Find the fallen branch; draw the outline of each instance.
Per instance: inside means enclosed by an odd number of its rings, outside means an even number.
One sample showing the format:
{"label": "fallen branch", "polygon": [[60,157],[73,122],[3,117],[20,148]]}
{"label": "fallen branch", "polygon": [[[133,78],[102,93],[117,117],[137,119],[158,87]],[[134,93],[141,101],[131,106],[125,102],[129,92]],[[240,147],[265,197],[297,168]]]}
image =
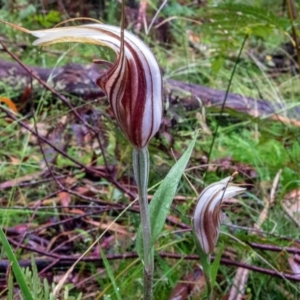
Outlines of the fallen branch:
{"label": "fallen branch", "polygon": [[[62,67],[51,69],[28,66],[34,76],[45,82],[50,86],[58,93],[69,94],[87,99],[103,98],[104,94],[95,83],[96,79],[104,72],[97,64],[92,64],[84,66],[77,64],[69,64]],[[221,107],[226,92],[194,84],[168,79],[164,83],[165,94],[173,106],[182,106],[187,110],[195,110],[200,108],[200,103],[207,107]],[[266,100],[252,98],[237,94],[229,93],[225,107],[257,117],[269,116],[273,119],[285,123],[291,123],[300,127],[300,105],[291,109],[288,107]],[[31,82],[31,77],[27,71],[18,63],[0,60],[0,81],[11,87],[21,95],[25,88],[29,86]],[[42,88],[40,83],[36,79],[32,78],[33,88],[38,91]],[[287,117],[279,115],[283,111]]]}
{"label": "fallen branch", "polygon": [[[281,278],[293,281],[300,282],[300,276],[280,272],[276,270],[272,270],[231,260],[226,258],[221,258],[221,262],[223,265],[240,267],[264,274]],[[68,267],[74,263],[79,257],[78,255],[70,256],[66,256],[52,255],[51,254],[52,258],[40,258],[35,260],[36,265],[38,270],[41,270],[45,268],[49,265],[52,265],[52,267]],[[198,255],[183,255],[171,253],[161,252],[158,253],[161,257],[166,258],[180,260],[192,260],[199,261]],[[137,253],[133,252],[121,254],[113,255],[107,255],[106,258],[108,260],[116,260],[133,259],[138,258]],[[103,266],[101,257],[97,256],[86,256],[81,259],[81,262],[91,262],[95,265],[99,266]],[[7,260],[1,260],[0,265],[0,273],[6,272],[7,269],[10,268],[10,262]],[[31,267],[31,259],[27,260],[20,260],[19,263],[21,267]],[[214,260],[214,257],[211,258]]]}

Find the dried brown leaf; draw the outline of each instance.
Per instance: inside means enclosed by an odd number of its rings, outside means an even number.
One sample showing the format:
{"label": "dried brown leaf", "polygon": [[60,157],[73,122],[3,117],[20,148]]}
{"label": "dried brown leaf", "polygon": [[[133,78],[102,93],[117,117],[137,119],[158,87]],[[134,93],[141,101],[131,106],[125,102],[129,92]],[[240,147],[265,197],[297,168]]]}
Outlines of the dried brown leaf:
{"label": "dried brown leaf", "polygon": [[60,192],[58,195],[60,202],[62,206],[67,207],[70,205],[71,201],[71,195],[69,193],[65,192]]}
{"label": "dried brown leaf", "polygon": [[171,300],[186,300],[191,299],[191,295],[194,299],[201,299],[201,298],[200,294],[204,291],[205,285],[205,278],[203,273],[198,267],[191,272],[185,276],[183,280],[178,283],[173,289],[168,299]]}
{"label": "dried brown leaf", "polygon": [[292,191],[286,195],[285,195],[283,200],[282,201],[282,205],[284,209],[291,219],[292,219],[296,222],[299,227],[300,225],[300,189],[298,189]]}

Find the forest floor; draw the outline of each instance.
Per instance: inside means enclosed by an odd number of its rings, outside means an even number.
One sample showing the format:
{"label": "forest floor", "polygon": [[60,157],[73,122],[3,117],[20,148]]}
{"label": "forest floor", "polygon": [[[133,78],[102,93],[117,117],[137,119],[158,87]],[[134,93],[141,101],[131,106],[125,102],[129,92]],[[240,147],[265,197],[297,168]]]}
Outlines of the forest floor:
{"label": "forest floor", "polygon": [[[155,246],[154,299],[202,299],[205,282],[191,232],[191,221],[199,193],[208,185],[238,172],[234,182],[248,189],[241,196],[224,201],[222,208],[224,215],[220,236],[213,257],[222,252],[215,290],[215,299],[300,299],[300,261],[300,101],[299,55],[293,34],[293,21],[282,1],[246,1],[243,5],[238,1],[213,5],[213,1],[184,1],[134,1],[126,6],[126,26],[148,44],[158,60],[164,79],[164,117],[159,131],[151,141],[149,147],[151,165],[148,194],[150,204],[156,190],[171,168],[188,147],[198,130],[198,137],[188,165],[180,182],[162,233]],[[93,82],[104,69],[92,62],[100,58],[114,63],[115,54],[106,48],[84,44],[57,45],[38,48],[32,45],[32,37],[6,25],[0,24],[0,66],[6,64],[0,71],[0,219],[3,230],[25,275],[25,280],[37,299],[50,299],[50,293],[62,283],[56,299],[141,299],[143,266],[136,252],[135,240],[140,221],[136,185],[133,178],[132,149],[117,125],[107,99]],[[0,20],[20,25],[31,30],[49,28],[66,19],[80,16],[100,19],[105,23],[119,25],[120,9],[118,1],[101,1],[96,5],[91,1],[68,4],[42,2],[38,4],[25,0],[19,3],[7,1],[0,9]],[[10,258],[1,247],[0,276],[0,299],[22,299],[19,287],[13,279]],[[296,4],[293,11],[300,10],[300,5]]]}

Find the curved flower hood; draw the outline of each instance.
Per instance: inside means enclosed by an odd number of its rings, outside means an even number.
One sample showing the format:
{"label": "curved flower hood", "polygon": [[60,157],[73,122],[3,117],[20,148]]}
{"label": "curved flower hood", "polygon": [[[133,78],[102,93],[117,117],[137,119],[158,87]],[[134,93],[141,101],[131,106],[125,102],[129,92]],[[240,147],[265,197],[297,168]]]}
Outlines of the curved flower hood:
{"label": "curved flower hood", "polygon": [[132,145],[137,148],[144,148],[159,129],[162,118],[162,76],[156,59],[147,45],[136,36],[126,30],[122,31],[119,27],[101,24],[91,24],[79,26],[60,27],[51,29],[32,31],[10,24],[16,28],[31,34],[38,38],[34,43],[34,45],[44,46],[56,43],[74,42],[95,44],[109,47],[117,53],[117,60],[113,63],[103,62],[111,67],[102,75],[98,78],[97,83],[103,90],[106,94],[110,102],[114,114],[119,126]]}

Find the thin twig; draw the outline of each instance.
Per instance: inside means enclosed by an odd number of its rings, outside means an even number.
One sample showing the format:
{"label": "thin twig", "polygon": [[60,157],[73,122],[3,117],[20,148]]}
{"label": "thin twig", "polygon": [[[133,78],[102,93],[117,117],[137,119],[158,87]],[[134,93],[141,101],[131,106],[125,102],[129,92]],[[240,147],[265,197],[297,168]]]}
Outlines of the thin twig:
{"label": "thin twig", "polygon": [[[59,255],[48,252],[41,251],[32,247],[31,251],[42,254],[48,257],[52,257],[52,259],[46,258],[40,259],[36,259],[35,262],[38,269],[44,268],[51,264],[56,267],[68,267],[81,256],[78,255],[70,256]],[[256,272],[297,282],[300,282],[300,278],[299,275],[294,275],[285,273],[256,266],[231,260],[226,258],[221,258],[221,262],[223,265],[240,267],[251,270]],[[185,255],[163,252],[158,253],[162,258],[166,258],[180,260],[190,260],[199,261],[199,255]],[[126,253],[117,255],[107,255],[106,258],[108,260],[115,260],[134,259],[138,257],[137,253],[133,252]],[[81,258],[81,262],[91,262],[96,265],[102,265],[102,261],[101,257],[97,256],[86,256]],[[1,260],[0,265],[0,272],[5,272],[10,266],[10,262],[7,260]],[[20,260],[18,264],[22,267],[31,267],[31,260]],[[211,260],[215,260],[215,257],[212,257]],[[56,261],[57,263],[56,265],[52,264]]]}
{"label": "thin twig", "polygon": [[[246,34],[242,43],[241,47],[240,47],[238,55],[235,61],[235,63],[233,69],[231,73],[231,77],[230,77],[226,91],[223,102],[222,103],[220,114],[220,116],[221,118],[223,114],[225,109],[225,105],[228,97],[232,82],[233,78],[235,74],[236,70],[238,64],[243,50],[245,45],[248,38],[248,34]],[[219,127],[219,123],[218,123],[215,130],[213,134],[212,141],[210,145],[210,148],[208,153],[207,164],[209,164],[213,148],[217,135]]]}
{"label": "thin twig", "polygon": [[297,30],[295,26],[295,22],[294,22],[297,16],[296,6],[295,5],[294,0],[285,0],[287,1],[288,13],[291,25],[292,33],[295,45],[294,46],[296,49],[297,56],[298,70],[300,70],[300,49],[299,40],[297,34]]}
{"label": "thin twig", "polygon": [[146,12],[148,3],[147,0],[141,0],[139,6],[138,13],[137,22],[135,26],[135,32],[138,33],[139,33],[142,27],[142,25],[145,21],[146,17]]}

